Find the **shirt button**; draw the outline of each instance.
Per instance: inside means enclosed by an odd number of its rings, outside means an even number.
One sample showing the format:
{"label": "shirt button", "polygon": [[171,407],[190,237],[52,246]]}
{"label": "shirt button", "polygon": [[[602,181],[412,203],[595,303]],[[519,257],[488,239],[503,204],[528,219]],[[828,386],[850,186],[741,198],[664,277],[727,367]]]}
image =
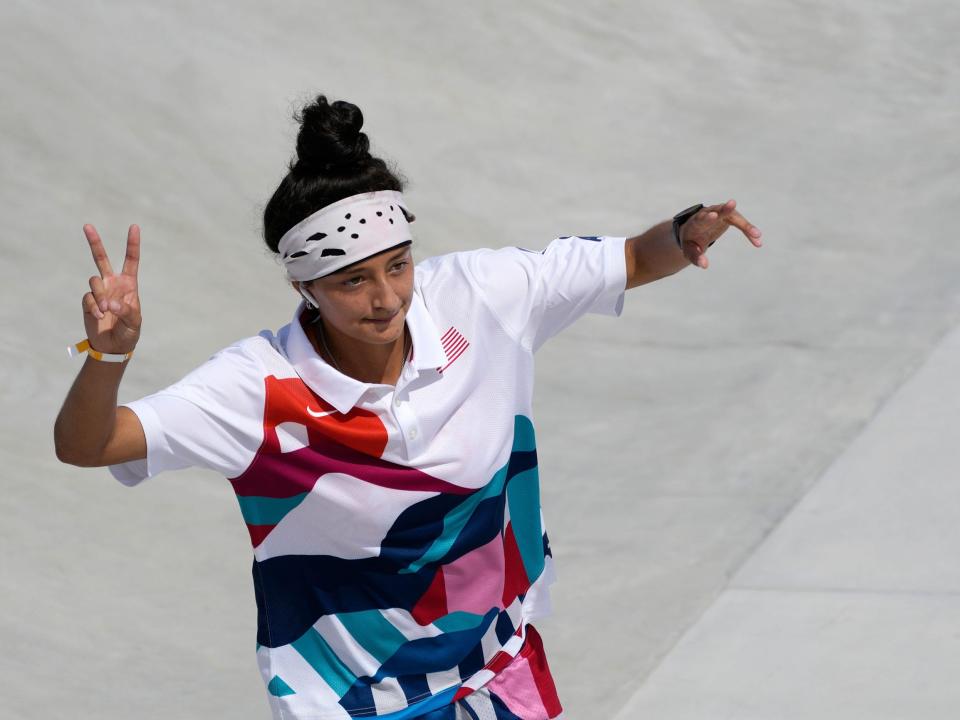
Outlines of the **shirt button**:
{"label": "shirt button", "polygon": [[401,400],[399,396],[395,396],[394,403],[394,405],[399,407],[401,403]]}
{"label": "shirt button", "polygon": [[409,439],[414,439],[416,438],[418,433],[416,429],[411,429],[408,434]]}

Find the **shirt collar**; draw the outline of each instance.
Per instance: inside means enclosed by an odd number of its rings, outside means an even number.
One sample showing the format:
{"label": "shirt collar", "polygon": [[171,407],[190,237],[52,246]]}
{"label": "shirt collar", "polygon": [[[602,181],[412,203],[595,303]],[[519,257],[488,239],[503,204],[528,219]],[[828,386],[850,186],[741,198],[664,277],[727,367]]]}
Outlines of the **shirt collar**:
{"label": "shirt collar", "polygon": [[441,335],[419,293],[414,291],[406,319],[406,323],[411,335],[413,357],[409,364],[419,370],[437,370],[445,365],[448,360],[441,341]]}
{"label": "shirt collar", "polygon": [[302,300],[296,309],[287,335],[285,347],[287,358],[303,381],[318,395],[333,406],[339,413],[346,414],[354,407],[361,396],[371,385],[354,379],[341,373],[332,367],[318,355],[306,334],[300,319],[306,308],[306,303]]}
{"label": "shirt collar", "polygon": [[[297,307],[287,333],[285,347],[287,359],[304,382],[318,395],[333,406],[339,413],[346,414],[352,409],[367,390],[378,385],[362,382],[341,373],[327,363],[318,355],[303,328],[300,318],[306,308],[306,303],[302,300]],[[440,335],[420,295],[415,290],[405,320],[411,335],[413,357],[408,364],[418,370],[437,370],[445,364],[447,358],[440,339]]]}

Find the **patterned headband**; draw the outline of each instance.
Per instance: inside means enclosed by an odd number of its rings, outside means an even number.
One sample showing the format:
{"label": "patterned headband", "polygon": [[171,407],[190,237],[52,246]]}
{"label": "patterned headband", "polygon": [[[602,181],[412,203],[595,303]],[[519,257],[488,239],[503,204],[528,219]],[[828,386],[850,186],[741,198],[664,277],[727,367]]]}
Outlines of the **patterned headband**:
{"label": "patterned headband", "polygon": [[280,257],[289,280],[306,281],[324,276],[383,251],[413,239],[408,225],[416,218],[408,209],[401,193],[396,191],[375,191],[351,196],[324,207],[290,228],[278,242]]}

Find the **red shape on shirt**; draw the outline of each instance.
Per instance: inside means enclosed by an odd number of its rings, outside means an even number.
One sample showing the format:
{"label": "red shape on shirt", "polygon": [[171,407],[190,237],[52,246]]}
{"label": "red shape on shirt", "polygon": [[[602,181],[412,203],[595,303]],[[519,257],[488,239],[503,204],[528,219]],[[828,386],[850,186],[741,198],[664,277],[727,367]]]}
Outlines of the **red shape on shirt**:
{"label": "red shape on shirt", "polygon": [[530,584],[512,528],[512,523],[508,522],[503,539],[505,561],[504,562],[504,586],[502,600],[503,607],[508,608],[518,596],[529,590]]}
{"label": "red shape on shirt", "polygon": [[255,549],[272,530],[275,526],[274,524],[262,525],[256,525],[246,524],[254,549]]}
{"label": "red shape on shirt", "polygon": [[547,660],[541,637],[532,625],[527,625],[527,635],[524,646],[519,654],[525,658],[531,671],[541,701],[549,717],[558,717],[562,711],[555,684]]}
{"label": "red shape on shirt", "polygon": [[420,625],[426,625],[448,613],[443,571],[442,567],[438,567],[430,586],[411,611],[411,614]]}
{"label": "red shape on shirt", "polygon": [[497,652],[491,660],[485,667],[496,675],[498,674],[508,665],[514,660],[514,656],[502,650]]}
{"label": "red shape on shirt", "polygon": [[[368,455],[380,458],[386,446],[388,437],[386,427],[375,413],[354,407],[346,414],[339,413],[332,406],[317,395],[299,378],[278,378],[270,376],[265,378],[266,396],[264,414],[264,431],[272,430],[282,422],[293,422],[303,424],[311,431],[317,432],[340,444]],[[331,413],[320,417],[311,416],[310,411],[317,413]],[[265,432],[265,445],[267,437],[274,433]]]}

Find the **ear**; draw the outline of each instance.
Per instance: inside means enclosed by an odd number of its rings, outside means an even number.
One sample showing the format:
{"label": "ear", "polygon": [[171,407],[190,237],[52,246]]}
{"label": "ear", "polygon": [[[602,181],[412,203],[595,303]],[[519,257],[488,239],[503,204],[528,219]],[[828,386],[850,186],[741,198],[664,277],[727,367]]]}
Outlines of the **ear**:
{"label": "ear", "polygon": [[303,283],[299,281],[291,281],[291,284],[294,288],[303,298],[308,306],[313,309],[318,309],[319,307],[312,295],[307,289]]}

